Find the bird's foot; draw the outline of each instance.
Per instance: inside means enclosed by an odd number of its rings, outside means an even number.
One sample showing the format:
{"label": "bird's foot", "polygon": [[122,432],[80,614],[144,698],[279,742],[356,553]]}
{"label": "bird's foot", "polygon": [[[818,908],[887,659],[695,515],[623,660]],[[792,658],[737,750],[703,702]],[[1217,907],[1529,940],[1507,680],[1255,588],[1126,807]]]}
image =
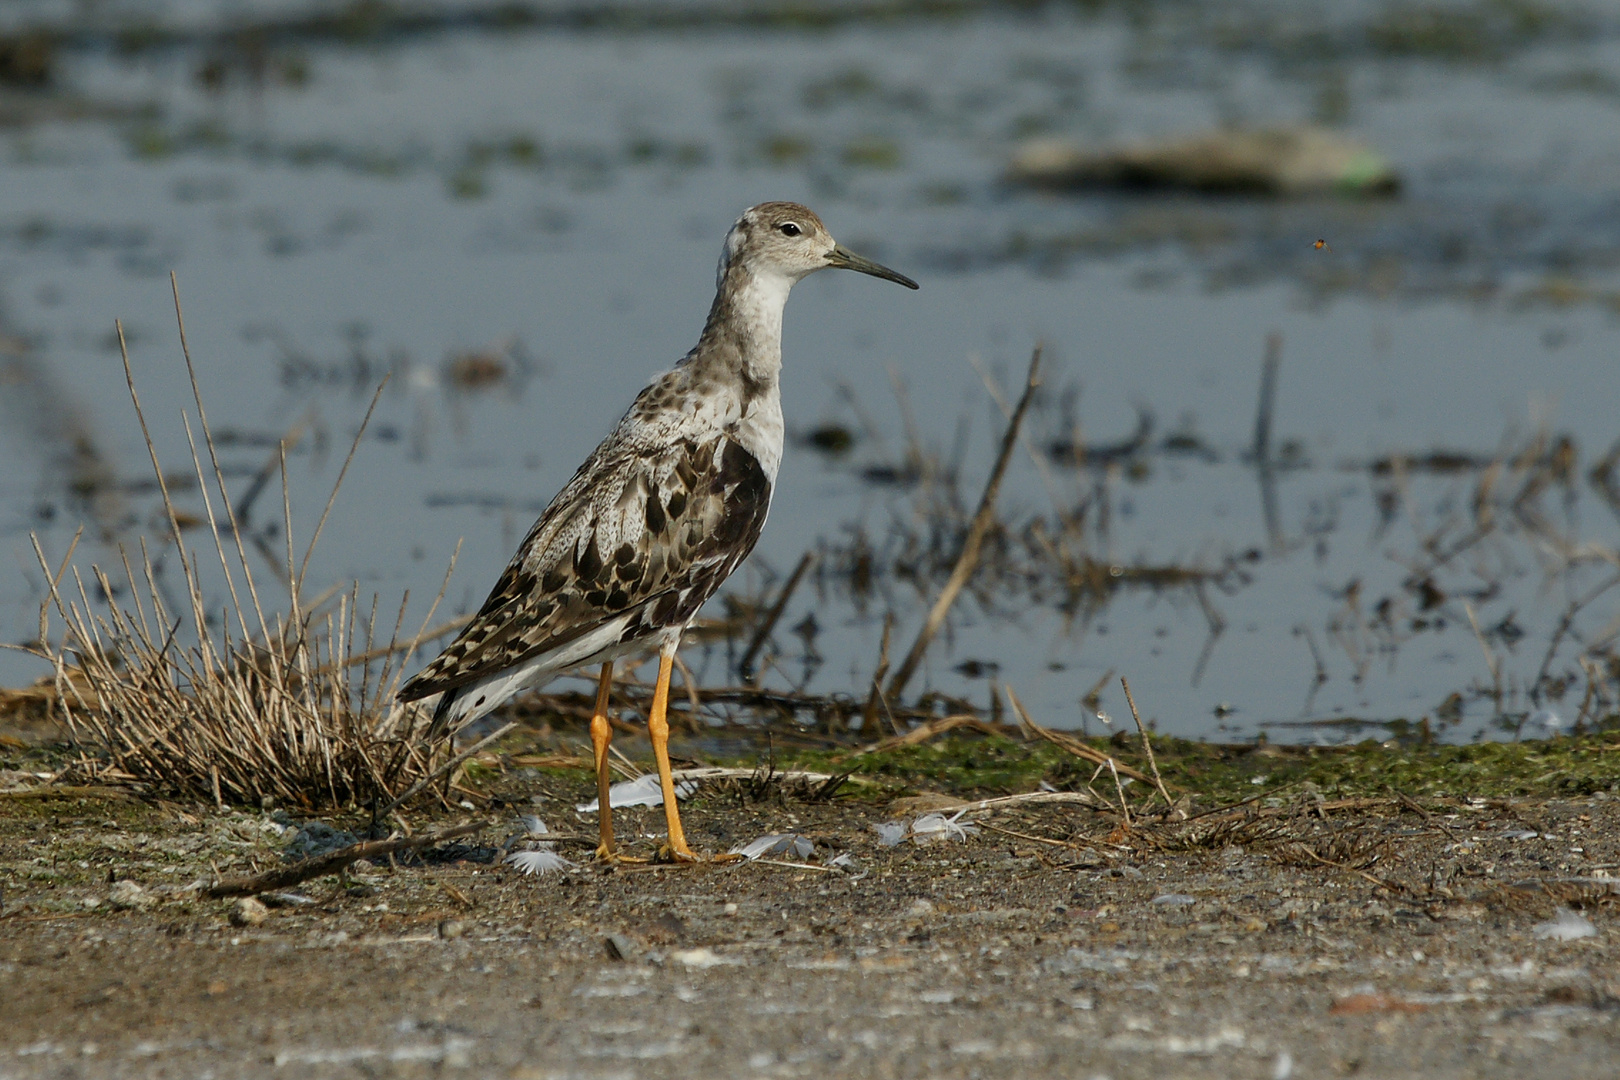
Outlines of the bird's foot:
{"label": "bird's foot", "polygon": [[660,848],[652,861],[663,864],[681,864],[685,865],[708,864],[727,864],[743,860],[744,856],[736,852],[721,853],[711,856],[703,855],[684,847],[674,848],[666,841]]}
{"label": "bird's foot", "polygon": [[625,855],[607,844],[602,844],[596,849],[595,857],[598,862],[613,865],[647,863],[647,859]]}
{"label": "bird's foot", "polygon": [[666,841],[659,848],[653,861],[662,864],[680,864],[693,865],[707,860],[693,851],[683,843],[678,846],[673,845]]}

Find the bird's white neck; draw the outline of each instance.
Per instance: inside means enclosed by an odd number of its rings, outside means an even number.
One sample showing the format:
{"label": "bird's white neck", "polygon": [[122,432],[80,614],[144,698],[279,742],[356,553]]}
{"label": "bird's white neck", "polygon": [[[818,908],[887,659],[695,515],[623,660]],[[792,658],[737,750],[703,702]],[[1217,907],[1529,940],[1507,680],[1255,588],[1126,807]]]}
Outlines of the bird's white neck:
{"label": "bird's white neck", "polygon": [[775,392],[782,363],[781,339],[785,304],[796,277],[774,270],[759,272],[745,265],[727,265],[722,263],[719,286],[698,350],[718,357],[754,392]]}

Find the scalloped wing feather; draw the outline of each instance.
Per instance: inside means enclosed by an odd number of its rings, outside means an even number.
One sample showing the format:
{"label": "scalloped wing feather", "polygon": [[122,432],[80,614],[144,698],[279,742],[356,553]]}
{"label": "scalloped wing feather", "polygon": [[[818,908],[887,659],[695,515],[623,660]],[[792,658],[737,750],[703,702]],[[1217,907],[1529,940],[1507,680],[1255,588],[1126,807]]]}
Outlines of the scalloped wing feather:
{"label": "scalloped wing feather", "polygon": [[399,699],[409,701],[457,688],[555,652],[615,619],[626,619],[615,644],[629,643],[672,627],[684,627],[755,546],[766,519],[772,484],[758,460],[740,444],[719,431],[673,439],[650,425],[632,439],[610,438],[588,459],[540,517],[471,623],[437,658],[400,688]]}

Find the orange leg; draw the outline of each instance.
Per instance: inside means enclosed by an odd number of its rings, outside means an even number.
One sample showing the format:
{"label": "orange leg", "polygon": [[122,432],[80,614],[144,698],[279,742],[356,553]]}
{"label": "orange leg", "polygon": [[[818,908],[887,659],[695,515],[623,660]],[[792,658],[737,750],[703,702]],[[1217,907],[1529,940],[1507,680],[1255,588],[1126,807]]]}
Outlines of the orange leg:
{"label": "orange leg", "polygon": [[669,687],[673,663],[673,648],[660,655],[659,670],[652,703],[648,718],[648,731],[653,747],[660,779],[668,833],[668,848],[674,858],[681,861],[697,861],[697,857],[687,845],[676,805],[676,796],[668,753],[669,728],[666,717]]}
{"label": "orange leg", "polygon": [[609,798],[610,776],[608,752],[612,731],[607,715],[609,708],[614,662],[610,661],[602,666],[597,695],[590,727],[598,785],[599,803],[600,844],[596,854],[599,859],[612,861],[616,856]]}

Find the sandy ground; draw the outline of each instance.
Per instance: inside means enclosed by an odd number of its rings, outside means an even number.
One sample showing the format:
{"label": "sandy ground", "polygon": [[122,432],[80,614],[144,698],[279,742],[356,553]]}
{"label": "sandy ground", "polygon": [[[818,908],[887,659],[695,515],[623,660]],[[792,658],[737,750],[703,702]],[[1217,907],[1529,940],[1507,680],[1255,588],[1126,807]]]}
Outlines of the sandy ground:
{"label": "sandy ground", "polygon": [[[766,832],[796,829],[816,843],[815,862],[849,854],[847,870],[768,864],[581,868],[532,878],[498,862],[499,829],[411,864],[366,866],[292,890],[314,902],[270,908],[261,925],[231,925],[232,900],[203,900],[184,886],[202,874],[277,865],[288,829],[268,815],[112,799],[8,798],[0,808],[0,1077],[413,1076],[446,1073],[493,1077],[747,1076],[1380,1077],[1613,1077],[1620,1069],[1620,977],[1609,912],[1593,901],[1583,909],[1597,933],[1565,942],[1535,935],[1560,900],[1596,900],[1606,868],[1620,862],[1620,808],[1606,796],[1564,801],[1289,810],[1226,824],[1107,836],[1115,823],[1084,809],[1043,807],[986,817],[976,836],[883,848],[870,825],[896,815],[893,806],[844,800],[822,803],[705,793],[685,808],[694,845],[713,852]],[[557,829],[589,830],[567,805],[585,789],[554,783],[529,798]],[[620,811],[632,848],[650,853],[661,810]]]}

